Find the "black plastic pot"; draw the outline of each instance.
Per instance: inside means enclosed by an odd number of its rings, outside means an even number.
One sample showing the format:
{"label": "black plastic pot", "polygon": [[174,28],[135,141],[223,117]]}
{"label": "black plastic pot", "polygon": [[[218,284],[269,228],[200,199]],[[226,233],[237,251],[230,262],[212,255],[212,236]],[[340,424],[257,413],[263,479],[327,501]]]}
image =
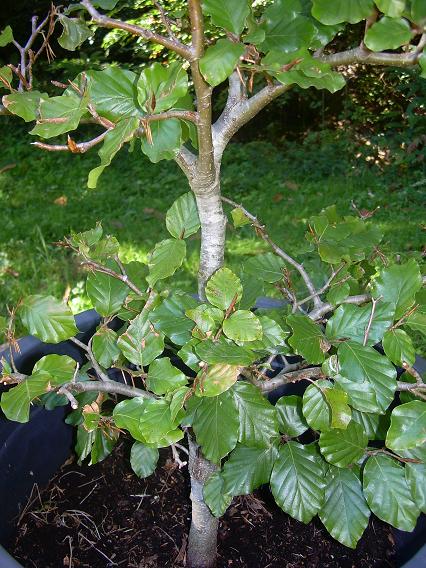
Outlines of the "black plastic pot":
{"label": "black plastic pot", "polygon": [[[41,407],[34,407],[31,411],[30,421],[24,425],[9,421],[0,416],[0,500],[2,511],[0,519],[0,543],[7,547],[13,531],[13,525],[29,497],[34,484],[44,486],[71,454],[73,428],[65,424],[64,419],[66,407],[48,411]],[[55,345],[45,344],[33,337],[25,337],[19,341],[21,353],[14,356],[16,364],[21,372],[28,374],[39,359],[48,354],[61,354],[70,356],[80,363],[84,361],[84,353],[73,343],[68,341]],[[410,533],[394,530],[397,552],[397,565],[406,568],[422,568],[426,566],[426,517],[422,515],[414,532]],[[92,309],[76,316],[76,323],[81,333],[77,336],[82,342],[87,342],[95,330],[100,320],[98,314]],[[272,402],[284,395],[301,394],[309,384],[300,383],[282,386],[269,394]],[[0,568],[24,568],[10,556],[0,544]],[[415,367],[422,373],[426,371],[426,360],[417,357]],[[0,352],[0,359],[4,356],[8,359],[8,352]],[[278,361],[276,371],[280,370]]]}

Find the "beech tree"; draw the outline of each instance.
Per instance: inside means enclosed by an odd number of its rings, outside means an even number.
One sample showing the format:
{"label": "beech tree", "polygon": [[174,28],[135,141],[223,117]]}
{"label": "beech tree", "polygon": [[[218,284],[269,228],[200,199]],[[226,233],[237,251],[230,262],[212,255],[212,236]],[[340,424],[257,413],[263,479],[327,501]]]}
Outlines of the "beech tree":
{"label": "beech tree", "polygon": [[[88,186],[93,189],[117,153],[128,143],[137,159],[140,151],[152,161],[175,160],[187,178],[190,191],[177,199],[166,214],[166,227],[171,236],[156,245],[147,263],[122,263],[116,238],[104,234],[101,226],[66,238],[62,244],[81,256],[82,266],[88,269],[87,293],[103,320],[88,345],[79,342],[72,312],[63,302],[37,294],[23,300],[12,315],[7,334],[13,339],[14,317],[19,315],[29,332],[50,344],[69,339],[84,349],[89,363],[80,369],[68,356],[48,355],[37,363],[30,377],[21,375],[12,361],[3,361],[2,380],[13,387],[2,395],[1,408],[9,419],[26,422],[33,400],[50,407],[70,403],[73,410],[67,420],[78,427],[76,450],[80,461],[89,456],[92,464],[107,457],[124,429],[134,438],[130,460],[135,473],[143,478],[155,471],[159,448],[170,446],[180,466],[182,452],[189,451],[192,512],[187,558],[190,567],[209,567],[215,564],[218,520],[235,496],[249,493],[268,482],[279,507],[305,524],[317,514],[332,536],[347,546],[355,547],[368,523],[370,512],[401,530],[413,530],[420,511],[426,511],[425,479],[426,385],[414,367],[415,353],[409,330],[426,330],[426,308],[419,295],[423,281],[418,264],[412,258],[400,265],[389,261],[379,249],[380,229],[363,217],[341,217],[332,206],[309,221],[305,254],[317,258],[322,282],[269,237],[266,227],[250,212],[221,193],[221,160],[227,145],[236,132],[272,101],[295,86],[336,91],[344,87],[346,69],[359,65],[417,67],[426,75],[425,43],[426,5],[422,0],[277,0],[264,2],[243,0],[190,0],[177,20],[154,1],[162,16],[163,33],[102,13],[110,10],[119,15],[118,0],[84,0],[65,8],[55,8],[40,24],[33,18],[30,38],[21,46],[8,25],[0,35],[0,47],[13,42],[20,53],[20,64],[0,68],[0,82],[11,92],[3,97],[3,111],[36,123],[29,133],[44,140],[68,134],[66,143],[33,142],[41,150],[83,153],[100,144],[100,164],[88,174]],[[33,64],[44,51],[49,52],[49,40],[57,22],[64,27],[59,42],[64,49],[75,50],[100,28],[121,30],[173,52],[177,59],[167,66],[157,63],[137,71],[113,65],[95,71],[88,69],[65,84],[52,83],[64,92],[56,97],[33,89]],[[222,204],[230,205],[234,227],[250,225],[272,251],[244,261],[239,276],[224,266],[226,217]],[[187,238],[201,230],[197,299],[167,283],[185,259]],[[278,289],[287,303],[280,311],[253,310],[256,298],[272,287]],[[274,407],[265,396],[278,386],[304,380],[310,383],[303,396],[282,396]],[[212,121],[213,88],[228,81],[227,100],[217,120]],[[89,121],[100,127],[100,133],[88,141],[77,141],[79,124]],[[360,44],[336,52],[335,37],[342,45],[352,25],[358,25]],[[113,380],[106,370],[113,365],[133,379],[134,385]],[[273,379],[268,372],[275,357],[283,357],[283,369]],[[124,323],[117,332],[108,325],[117,316]],[[108,397],[116,403],[112,412],[102,405]],[[178,443],[187,432],[189,450]],[[297,363],[289,363],[286,357],[297,354]],[[205,21],[215,34],[205,35]]]}

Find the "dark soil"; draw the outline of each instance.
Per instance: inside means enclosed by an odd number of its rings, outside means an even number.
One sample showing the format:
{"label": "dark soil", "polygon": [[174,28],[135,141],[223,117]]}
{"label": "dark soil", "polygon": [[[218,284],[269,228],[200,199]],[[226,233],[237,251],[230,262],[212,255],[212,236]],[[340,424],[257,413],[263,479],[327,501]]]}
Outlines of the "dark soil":
{"label": "dark soil", "polygon": [[[159,466],[154,475],[144,480],[138,479],[131,471],[128,460],[129,450],[127,444],[121,444],[110,458],[94,466],[79,466],[73,461],[68,462],[40,495],[36,486],[19,523],[17,536],[11,553],[27,568],[108,568],[112,566],[127,568],[179,568],[185,565],[185,550],[190,517],[189,489],[186,468],[178,470],[167,449],[162,452]],[[281,511],[273,502],[268,492],[264,490],[253,497],[237,498],[221,521],[219,535],[218,568],[315,568],[365,568],[394,566],[394,543],[390,528],[373,517],[355,552],[339,544],[330,537],[319,521],[306,525],[292,519]]]}

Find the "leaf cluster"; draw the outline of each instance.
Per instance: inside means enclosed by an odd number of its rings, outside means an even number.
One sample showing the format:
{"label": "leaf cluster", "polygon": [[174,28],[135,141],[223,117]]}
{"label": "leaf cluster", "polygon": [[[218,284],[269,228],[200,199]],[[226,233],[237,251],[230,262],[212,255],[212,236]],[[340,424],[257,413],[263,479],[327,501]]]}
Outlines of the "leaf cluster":
{"label": "leaf cluster", "polygon": [[[422,277],[414,259],[401,264],[385,264],[375,255],[380,237],[375,225],[359,218],[340,217],[332,207],[310,220],[306,246],[334,275],[318,293],[322,303],[320,315],[313,299],[288,283],[297,281],[297,271],[272,252],[244,260],[240,276],[223,266],[207,282],[203,301],[166,283],[185,261],[185,239],[198,232],[200,224],[192,193],[179,197],[166,214],[166,225],[171,237],[155,245],[147,263],[123,263],[119,256],[119,244],[115,238],[104,234],[101,226],[69,236],[64,244],[78,253],[88,271],[87,294],[103,319],[86,349],[90,362],[81,370],[67,356],[49,355],[38,361],[30,377],[18,376],[10,365],[4,364],[2,380],[13,385],[1,398],[1,407],[7,418],[25,423],[29,419],[31,403],[43,404],[49,408],[68,403],[73,392],[73,409],[67,420],[78,428],[76,451],[81,461],[90,455],[91,464],[106,458],[125,431],[134,439],[130,462],[137,475],[144,477],[155,471],[159,449],[179,442],[188,428],[206,457],[220,467],[206,483],[204,497],[214,515],[222,515],[234,496],[249,493],[268,482],[279,507],[305,524],[317,514],[332,536],[347,546],[355,547],[367,524],[371,512],[399,529],[412,531],[420,511],[425,511],[426,386],[413,368],[415,355],[409,330],[426,331],[426,307],[422,298]],[[17,312],[28,331],[49,344],[73,338],[77,331],[69,307],[53,298],[37,295],[24,299]],[[265,396],[270,380],[278,384],[306,379],[310,380],[303,396],[283,396],[273,406]],[[276,285],[287,288],[293,301],[274,311],[255,309],[256,298]],[[299,355],[297,370],[284,368],[278,377],[271,378],[269,363],[274,356]],[[117,397],[125,385],[107,377],[110,366],[121,371],[129,390]],[[242,209],[231,213],[236,227],[251,223]],[[120,322],[111,329],[110,321]]]}

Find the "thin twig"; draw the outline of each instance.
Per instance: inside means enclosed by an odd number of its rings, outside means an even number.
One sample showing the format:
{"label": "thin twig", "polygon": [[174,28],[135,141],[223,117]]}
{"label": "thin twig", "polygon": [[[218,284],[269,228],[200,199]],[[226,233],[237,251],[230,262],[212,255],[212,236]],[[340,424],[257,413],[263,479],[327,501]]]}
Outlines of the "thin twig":
{"label": "thin twig", "polygon": [[300,306],[304,304],[315,297],[315,295],[317,295],[322,295],[330,287],[332,282],[339,272],[344,268],[345,264],[340,265],[336,270],[334,270],[329,278],[322,288],[318,290],[314,296],[312,294],[297,302],[293,307],[293,313]]}
{"label": "thin twig", "polygon": [[144,296],[144,294],[129,278],[127,274],[120,274],[113,270],[98,263],[91,260],[87,260],[83,262],[80,265],[90,270],[93,270],[102,273],[106,274],[121,281],[127,285],[133,292],[140,296]]}
{"label": "thin twig", "polygon": [[[85,351],[92,365],[101,381],[105,381],[107,382],[110,380],[108,376],[102,369],[98,363],[95,357],[93,352],[89,346],[79,340],[75,337],[71,337],[70,340],[81,348]],[[74,384],[79,384],[78,382]]]}
{"label": "thin twig", "polygon": [[376,304],[381,300],[382,296],[377,297],[379,298],[372,298],[372,306],[370,315],[368,323],[365,329],[364,337],[363,342],[363,346],[367,346],[368,338],[373,320],[376,307]]}
{"label": "thin twig", "polygon": [[243,213],[251,222],[256,231],[264,241],[268,243],[277,256],[278,256],[291,265],[299,272],[308,290],[312,296],[313,301],[316,308],[320,308],[323,304],[319,297],[317,292],[310,277],[307,273],[303,266],[290,256],[277,245],[272,240],[268,234],[264,225],[261,224],[256,217],[246,210],[242,205],[237,203],[226,197],[222,196],[222,200],[236,208],[239,208]]}
{"label": "thin twig", "polygon": [[275,376],[264,381],[260,381],[254,378],[251,382],[260,388],[263,393],[271,392],[279,386],[304,380],[308,380],[312,377],[321,378],[325,377],[320,367],[311,367],[313,368],[302,369],[290,372],[286,372],[282,371]]}
{"label": "thin twig", "polygon": [[93,147],[102,142],[107,134],[111,129],[105,131],[98,136],[91,140],[85,142],[77,143],[68,135],[68,143],[65,145],[56,145],[48,144],[40,142],[36,142],[30,143],[34,146],[41,149],[49,151],[67,151],[78,154],[83,154]]}
{"label": "thin twig", "polygon": [[60,395],[65,395],[69,402],[70,402],[71,408],[75,410],[78,409],[79,404],[75,397],[74,396],[66,387],[63,386],[58,389],[57,393]]}

